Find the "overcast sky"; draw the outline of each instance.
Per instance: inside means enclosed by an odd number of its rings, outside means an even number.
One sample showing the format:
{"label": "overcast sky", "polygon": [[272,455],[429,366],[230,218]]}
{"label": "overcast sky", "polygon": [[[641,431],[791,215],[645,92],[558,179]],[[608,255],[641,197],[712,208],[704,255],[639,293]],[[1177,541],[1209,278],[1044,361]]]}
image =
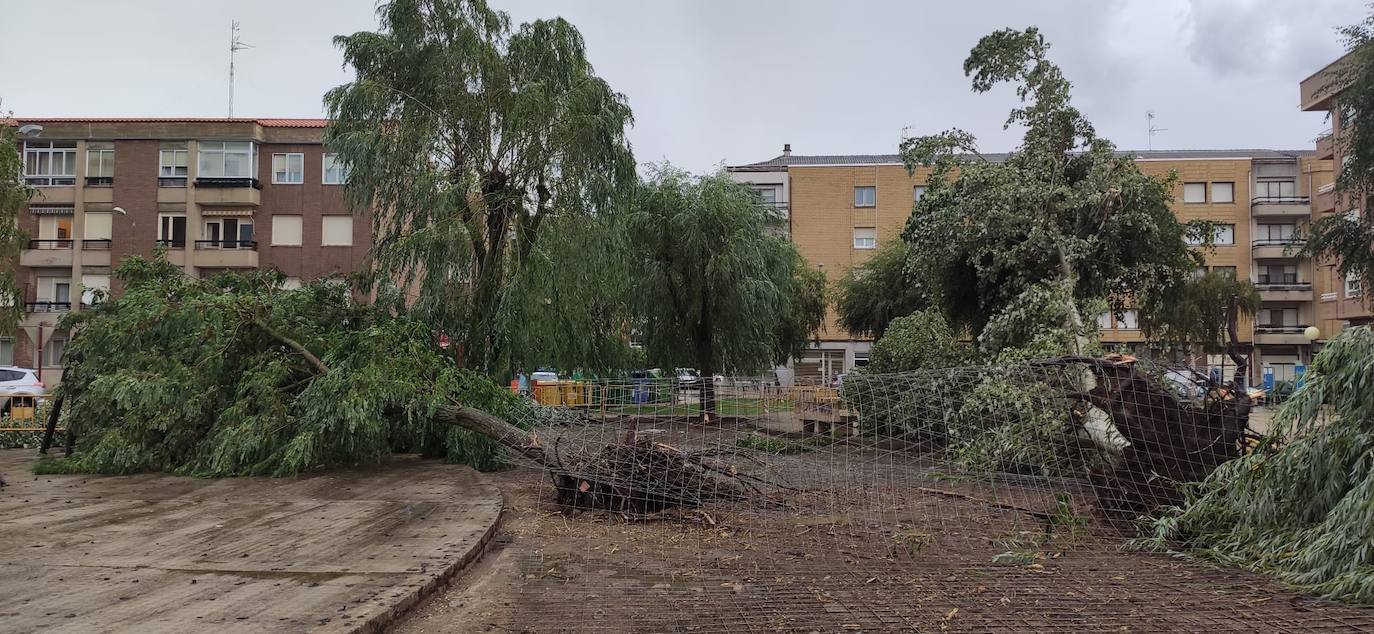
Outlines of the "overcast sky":
{"label": "overcast sky", "polygon": [[[783,1],[491,0],[517,23],[545,17],[564,16],[581,29],[597,71],[627,97],[637,120],[631,136],[638,161],[670,161],[697,171],[773,157],[787,141],[798,154],[893,153],[904,133],[923,134],[957,126],[976,133],[985,152],[1013,148],[1017,135],[1001,125],[1015,98],[1009,91],[974,96],[962,71],[962,60],[980,35],[1005,27],[1039,26],[1053,44],[1052,55],[1075,84],[1074,97],[1102,134],[1128,150],[1146,148],[1146,110],[1157,113],[1155,149],[1240,148],[1306,149],[1326,126],[1321,115],[1298,111],[1298,82],[1343,53],[1335,28],[1359,20],[1367,10],[1359,0],[1082,0],[1055,2],[968,0],[951,2],[787,0]],[[319,117],[323,91],[350,79],[330,38],[336,34],[376,29],[372,0],[68,0],[58,3],[27,0],[0,0],[0,107],[21,116],[225,116],[227,108],[228,37],[231,18],[242,22],[242,40],[257,47],[239,54],[236,116]]]}

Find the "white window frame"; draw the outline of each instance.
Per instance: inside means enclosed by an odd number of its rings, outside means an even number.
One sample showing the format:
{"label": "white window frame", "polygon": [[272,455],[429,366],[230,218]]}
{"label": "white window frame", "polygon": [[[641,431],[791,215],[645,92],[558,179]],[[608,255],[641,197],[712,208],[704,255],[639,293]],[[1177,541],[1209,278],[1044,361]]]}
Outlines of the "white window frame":
{"label": "white window frame", "polygon": [[1235,246],[1235,224],[1220,224],[1216,226],[1216,231],[1212,237],[1212,246]]}
{"label": "white window frame", "polygon": [[1351,271],[1347,275],[1344,282],[1344,296],[1347,298],[1353,298],[1361,296],[1362,292],[1361,283],[1360,279],[1355,271]]}
{"label": "white window frame", "polygon": [[1139,317],[1137,309],[1129,309],[1123,311],[1119,319],[1115,320],[1117,325],[1116,329],[1121,330],[1139,330]]}
{"label": "white window frame", "polygon": [[[857,250],[871,250],[877,247],[877,227],[853,227],[853,248]],[[871,237],[868,236],[860,237],[860,231],[867,232],[871,232]]]}
{"label": "white window frame", "polygon": [[[301,215],[291,214],[272,215],[272,225],[271,246],[302,246],[304,233],[303,218]],[[285,242],[280,239],[283,234],[282,227],[279,223],[284,223],[294,218],[295,230],[298,237],[296,241],[292,242]]]}
{"label": "white window frame", "polygon": [[[1207,202],[1207,182],[1187,182],[1183,184],[1183,202],[1186,204],[1203,204]],[[1190,191],[1196,193],[1202,194],[1199,200],[1197,196],[1190,196]]]}
{"label": "white window frame", "polygon": [[[158,213],[157,241],[165,243],[168,248],[178,249],[186,246],[185,242],[193,239],[190,235],[190,226],[185,213],[181,212],[173,213]],[[169,230],[172,226],[166,220],[171,218],[182,218],[185,225],[185,229],[183,239],[183,243],[179,246],[172,243],[174,232]]]}
{"label": "white window frame", "polygon": [[[349,170],[338,158],[338,153],[324,153],[322,161],[322,183],[326,185],[342,185],[347,184],[349,177]],[[331,180],[330,175],[331,167],[335,167],[338,178]]]}
{"label": "white window frame", "polygon": [[69,342],[67,337],[60,336],[47,339],[43,344],[42,359],[43,367],[48,368],[55,368],[62,367],[61,361]]}
{"label": "white window frame", "polygon": [[[187,178],[189,174],[189,153],[188,149],[164,148],[159,151],[159,170],[158,174],[160,187],[185,187]],[[178,185],[174,179],[180,180]]]}
{"label": "white window frame", "polygon": [[[354,246],[354,218],[350,215],[325,215],[321,217],[321,246],[328,247],[349,247]],[[332,220],[338,222],[340,218],[348,220],[348,243],[334,242],[328,242],[327,239],[329,232],[325,227]]]}
{"label": "white window frame", "polygon": [[923,198],[927,190],[927,186],[923,185],[916,185],[913,189],[913,202],[919,202]]}
{"label": "white window frame", "polygon": [[[854,207],[859,208],[869,208],[876,207],[876,186],[854,186]],[[871,197],[860,194],[862,193],[871,193]]]}
{"label": "white window frame", "polygon": [[[272,170],[271,183],[278,184],[296,185],[304,184],[304,175],[305,171],[304,160],[304,153],[272,153]],[[293,171],[292,164],[293,160],[299,163]]]}
{"label": "white window frame", "polygon": [[0,365],[14,365],[15,340],[11,337],[0,337]]}
{"label": "white window frame", "polygon": [[[23,151],[24,176],[28,185],[38,187],[75,186],[77,151],[76,142],[52,141],[25,141]],[[64,168],[60,171],[54,170],[55,160],[59,155]],[[38,170],[40,162],[46,162],[43,171]]]}
{"label": "white window frame", "polygon": [[85,175],[88,178],[97,177],[113,178],[115,154],[114,148],[93,148],[88,147],[86,151],[87,159],[87,167]]}
{"label": "white window frame", "polygon": [[768,186],[754,188],[765,205],[776,205],[778,201],[777,199],[778,191],[776,187]]}
{"label": "white window frame", "polygon": [[[215,240],[213,244],[199,244],[197,248],[252,249],[252,244],[245,246],[241,239],[244,226],[253,228],[254,224],[252,218],[234,217],[213,217],[205,219],[202,228],[202,241]],[[231,238],[225,235],[225,221],[235,221],[235,235]],[[214,231],[218,236],[211,238],[211,225],[219,227]],[[254,230],[250,229],[250,235],[255,236]]]}
{"label": "white window frame", "polygon": [[[251,141],[199,141],[197,149],[198,178],[256,179],[258,171],[258,144]],[[228,174],[227,170],[230,155],[246,158],[243,164],[247,166],[247,173]],[[218,154],[218,160],[214,159]]]}
{"label": "white window frame", "polygon": [[[1235,182],[1228,182],[1220,181],[1218,182],[1211,182],[1209,195],[1213,203],[1235,203]],[[1224,197],[1218,193],[1225,192]]]}

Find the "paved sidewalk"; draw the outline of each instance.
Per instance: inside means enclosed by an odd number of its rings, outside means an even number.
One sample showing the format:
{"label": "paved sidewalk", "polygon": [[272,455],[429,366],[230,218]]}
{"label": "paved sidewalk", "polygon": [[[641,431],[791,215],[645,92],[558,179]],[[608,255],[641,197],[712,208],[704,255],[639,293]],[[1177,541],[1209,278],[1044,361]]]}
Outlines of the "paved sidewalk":
{"label": "paved sidewalk", "polygon": [[150,474],[120,477],[32,476],[33,450],[0,450],[0,470],[11,485],[0,489],[0,632],[375,632],[478,557],[496,529],[502,510],[501,492],[469,468],[399,457],[382,467],[341,471],[300,478],[246,478],[206,480]]}

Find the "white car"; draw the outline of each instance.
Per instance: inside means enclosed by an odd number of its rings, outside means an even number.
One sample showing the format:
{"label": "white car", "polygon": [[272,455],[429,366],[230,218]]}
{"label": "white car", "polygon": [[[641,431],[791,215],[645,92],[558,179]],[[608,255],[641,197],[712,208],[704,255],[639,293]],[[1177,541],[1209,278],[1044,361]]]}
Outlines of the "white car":
{"label": "white car", "polygon": [[36,370],[14,366],[0,366],[0,398],[5,398],[17,396],[47,397],[47,389],[43,382],[38,379]]}

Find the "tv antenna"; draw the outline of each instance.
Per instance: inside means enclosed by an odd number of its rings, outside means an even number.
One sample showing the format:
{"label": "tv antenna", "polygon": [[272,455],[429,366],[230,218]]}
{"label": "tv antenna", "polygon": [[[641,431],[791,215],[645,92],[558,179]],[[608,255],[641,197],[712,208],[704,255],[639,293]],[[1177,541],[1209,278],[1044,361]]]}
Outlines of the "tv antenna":
{"label": "tv antenna", "polygon": [[1164,128],[1157,128],[1154,123],[1156,116],[1154,110],[1149,110],[1146,112],[1147,124],[1147,149],[1152,150],[1153,148],[1153,137],[1159,132],[1168,131]]}
{"label": "tv antenna", "polygon": [[229,96],[228,109],[228,117],[233,118],[234,94],[235,68],[235,59],[237,51],[253,48],[253,45],[248,44],[241,41],[239,35],[240,24],[236,19],[231,22],[231,43],[229,48],[230,54],[228,98]]}

